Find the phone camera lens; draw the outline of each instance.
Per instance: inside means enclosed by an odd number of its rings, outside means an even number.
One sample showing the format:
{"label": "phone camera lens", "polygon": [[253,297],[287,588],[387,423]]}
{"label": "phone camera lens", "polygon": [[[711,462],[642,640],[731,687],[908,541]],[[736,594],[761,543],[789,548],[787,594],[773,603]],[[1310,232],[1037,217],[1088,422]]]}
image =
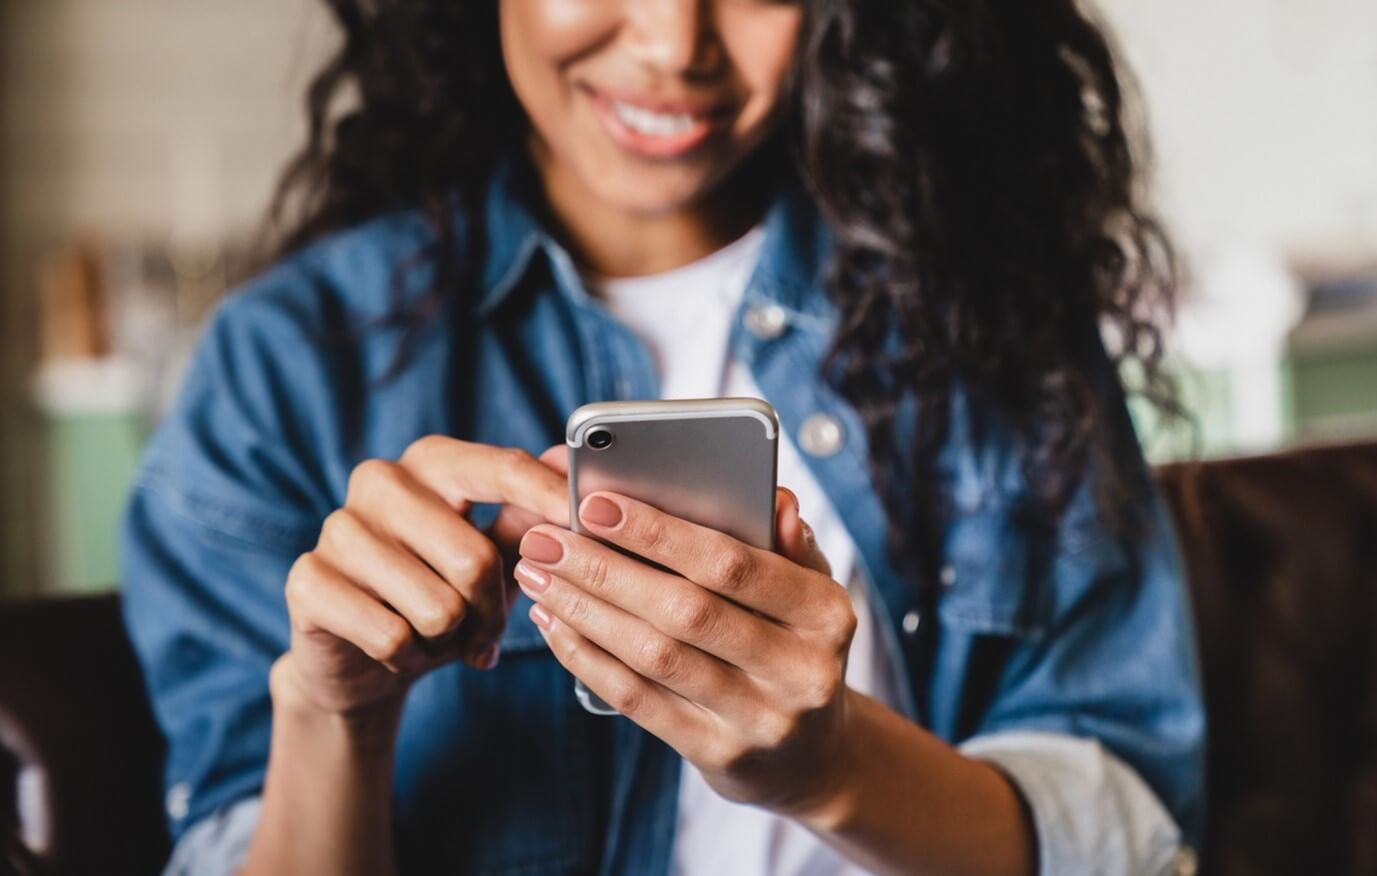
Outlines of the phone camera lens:
{"label": "phone camera lens", "polygon": [[599,428],[590,432],[587,438],[587,442],[590,447],[595,450],[604,450],[610,447],[613,442],[613,434],[607,429]]}

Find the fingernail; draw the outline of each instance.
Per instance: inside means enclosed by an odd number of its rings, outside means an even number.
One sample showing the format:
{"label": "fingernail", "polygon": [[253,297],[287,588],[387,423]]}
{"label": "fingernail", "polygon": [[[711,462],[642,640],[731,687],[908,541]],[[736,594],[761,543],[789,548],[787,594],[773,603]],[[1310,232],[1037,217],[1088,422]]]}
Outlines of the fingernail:
{"label": "fingernail", "polygon": [[529,615],[535,624],[542,629],[549,630],[553,623],[553,617],[545,607],[539,604],[533,604],[529,612]]}
{"label": "fingernail", "polygon": [[602,496],[592,496],[585,500],[582,507],[581,516],[584,521],[593,525],[609,528],[618,525],[622,519],[622,510],[617,504]]}
{"label": "fingernail", "polygon": [[482,669],[489,670],[495,667],[499,663],[501,649],[499,644],[494,644],[486,649],[478,655],[475,659],[476,664]]}
{"label": "fingernail", "polygon": [[530,531],[522,539],[519,550],[522,556],[535,562],[544,563],[556,563],[562,558],[563,549],[560,543],[551,537],[535,531]]}
{"label": "fingernail", "polygon": [[549,574],[542,570],[530,565],[523,560],[518,562],[514,569],[514,574],[518,581],[528,589],[538,593],[547,590],[550,582]]}

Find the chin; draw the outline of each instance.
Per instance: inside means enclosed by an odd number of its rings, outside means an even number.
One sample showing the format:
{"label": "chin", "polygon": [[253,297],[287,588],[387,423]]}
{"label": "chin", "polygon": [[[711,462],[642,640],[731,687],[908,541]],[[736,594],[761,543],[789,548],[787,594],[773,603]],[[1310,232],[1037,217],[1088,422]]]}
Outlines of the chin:
{"label": "chin", "polygon": [[703,196],[707,187],[707,179],[671,180],[648,178],[642,174],[629,174],[614,180],[599,180],[595,190],[600,201],[630,213],[650,217],[674,212],[691,206]]}

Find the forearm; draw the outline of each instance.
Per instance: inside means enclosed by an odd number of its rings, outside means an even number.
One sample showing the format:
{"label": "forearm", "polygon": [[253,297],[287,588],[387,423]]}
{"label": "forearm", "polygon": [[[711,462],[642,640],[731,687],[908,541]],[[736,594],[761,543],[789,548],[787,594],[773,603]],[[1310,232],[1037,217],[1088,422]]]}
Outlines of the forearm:
{"label": "forearm", "polygon": [[261,815],[242,876],[285,873],[320,873],[383,876],[396,872],[391,817],[392,758],[401,703],[361,720],[323,713],[302,700],[280,661],[273,669],[272,690],[274,709],[273,731]]}
{"label": "forearm", "polygon": [[1015,788],[997,769],[983,762],[966,758],[934,736],[867,696],[848,690],[845,740],[820,794],[798,820],[856,862],[877,873],[910,874],[1028,874],[1035,872],[1036,848],[1034,829]]}

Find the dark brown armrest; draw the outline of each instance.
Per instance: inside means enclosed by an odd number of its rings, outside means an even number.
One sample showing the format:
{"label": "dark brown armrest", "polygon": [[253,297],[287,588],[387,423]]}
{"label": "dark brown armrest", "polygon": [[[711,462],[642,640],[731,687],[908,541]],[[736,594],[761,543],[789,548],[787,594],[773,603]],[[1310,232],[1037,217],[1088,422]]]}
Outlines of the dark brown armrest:
{"label": "dark brown armrest", "polygon": [[1190,578],[1203,670],[1209,729],[1206,838],[1201,872],[1219,874],[1377,874],[1377,663],[1377,444],[1310,448],[1262,457],[1170,466],[1159,473],[1175,517]]}
{"label": "dark brown armrest", "polygon": [[[142,678],[121,624],[118,597],[105,596],[0,604],[0,793],[0,865],[38,873],[157,873],[166,857],[168,842],[161,800],[162,741],[151,715]],[[21,773],[27,776],[23,800],[19,795]]]}

